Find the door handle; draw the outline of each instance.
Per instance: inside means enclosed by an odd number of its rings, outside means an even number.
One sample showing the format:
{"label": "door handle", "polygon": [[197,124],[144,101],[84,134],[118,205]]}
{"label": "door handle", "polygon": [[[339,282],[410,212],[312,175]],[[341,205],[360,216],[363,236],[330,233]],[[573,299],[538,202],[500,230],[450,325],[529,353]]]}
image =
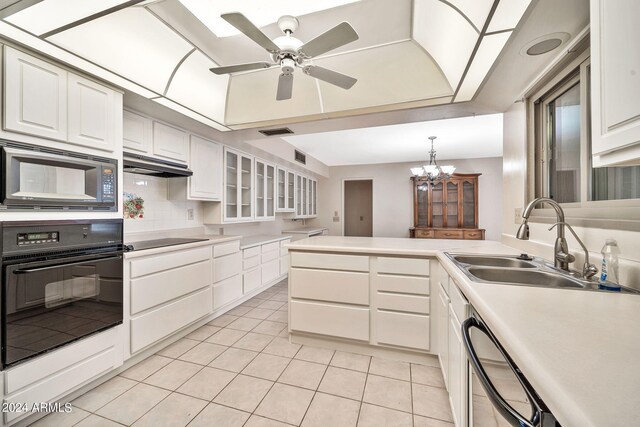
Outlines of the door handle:
{"label": "door handle", "polygon": [[94,263],[103,262],[122,259],[122,256],[111,256],[109,257],[90,259],[68,263],[56,264],[43,267],[39,267],[24,269],[19,269],[12,272],[15,274],[25,274],[49,270],[64,267],[68,267],[90,263]]}

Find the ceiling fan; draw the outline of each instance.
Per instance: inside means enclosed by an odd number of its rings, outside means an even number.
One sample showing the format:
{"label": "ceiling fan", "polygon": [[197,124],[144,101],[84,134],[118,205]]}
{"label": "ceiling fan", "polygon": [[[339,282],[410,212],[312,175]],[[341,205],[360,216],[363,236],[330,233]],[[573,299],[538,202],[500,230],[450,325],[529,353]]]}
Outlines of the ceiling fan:
{"label": "ceiling fan", "polygon": [[306,43],[292,36],[299,26],[298,20],[292,16],[283,16],[278,21],[278,26],[285,34],[272,41],[258,28],[241,13],[228,13],[220,16],[271,54],[273,62],[256,62],[211,68],[210,71],[218,75],[280,66],[282,72],[279,78],[276,99],[281,100],[290,99],[292,95],[293,81],[293,72],[297,66],[306,74],[344,89],[349,89],[357,82],[355,78],[321,67],[306,63],[312,58],[357,40],[359,36],[348,22],[343,22]]}

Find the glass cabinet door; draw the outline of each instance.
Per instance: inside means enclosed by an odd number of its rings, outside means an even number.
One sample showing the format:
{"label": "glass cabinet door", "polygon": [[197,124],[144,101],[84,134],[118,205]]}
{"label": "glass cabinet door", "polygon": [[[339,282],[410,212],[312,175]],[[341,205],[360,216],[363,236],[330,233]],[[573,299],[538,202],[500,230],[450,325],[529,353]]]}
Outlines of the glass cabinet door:
{"label": "glass cabinet door", "polygon": [[240,168],[241,170],[241,210],[240,208],[241,219],[251,219],[253,216],[252,204],[253,192],[252,180],[253,176],[252,169],[253,171],[253,159],[249,157],[241,156]]}
{"label": "glass cabinet door", "polygon": [[416,195],[417,211],[415,227],[428,227],[428,208],[429,190],[429,186],[427,182],[421,182],[416,184],[416,189],[417,193]]}
{"label": "glass cabinet door", "polygon": [[266,197],[266,217],[275,217],[275,202],[274,198],[275,194],[275,166],[267,164],[266,167],[266,189],[265,193]]}
{"label": "glass cabinet door", "polygon": [[313,193],[312,200],[312,210],[311,214],[314,216],[318,215],[317,214],[317,181],[313,179],[312,184],[312,195]]}
{"label": "glass cabinet door", "polygon": [[278,211],[287,209],[287,175],[288,175],[286,170],[277,167],[277,209]]}
{"label": "glass cabinet door", "polygon": [[436,228],[440,228],[444,227],[444,195],[443,186],[444,186],[442,182],[436,182],[431,187],[432,213],[432,227]]}
{"label": "glass cabinet door", "polygon": [[449,227],[455,228],[459,227],[458,220],[459,217],[458,212],[458,195],[459,183],[455,181],[448,181],[446,184],[447,197],[446,198],[446,226]]}
{"label": "glass cabinet door", "polygon": [[302,177],[302,214],[303,216],[307,216],[308,208],[308,182],[307,177]]}
{"label": "glass cabinet door", "polygon": [[230,151],[226,151],[225,158],[225,219],[236,219],[238,216],[238,166],[238,155],[235,153]]}
{"label": "glass cabinet door", "polygon": [[296,198],[297,196],[296,205],[296,216],[302,216],[302,199],[303,201],[302,192],[302,176],[298,175],[296,175]]}
{"label": "glass cabinet door", "polygon": [[292,172],[287,172],[287,179],[286,183],[287,187],[286,198],[287,198],[286,203],[286,210],[295,210],[295,174]]}
{"label": "glass cabinet door", "polygon": [[256,160],[255,165],[256,166],[255,173],[256,181],[255,192],[256,195],[255,200],[255,215],[257,218],[261,218],[265,216],[265,175],[266,177],[265,168],[265,163],[260,161]]}
{"label": "glass cabinet door", "polygon": [[468,181],[464,181],[462,185],[463,209],[463,227],[476,228],[477,226],[475,218],[475,210],[476,202],[475,187],[473,183]]}

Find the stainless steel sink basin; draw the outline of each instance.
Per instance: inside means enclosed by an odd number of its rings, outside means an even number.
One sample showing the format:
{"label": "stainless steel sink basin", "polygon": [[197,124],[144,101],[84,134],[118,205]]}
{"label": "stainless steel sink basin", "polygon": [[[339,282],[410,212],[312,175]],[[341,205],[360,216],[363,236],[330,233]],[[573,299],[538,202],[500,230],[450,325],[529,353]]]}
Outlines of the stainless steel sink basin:
{"label": "stainless steel sink basin", "polygon": [[513,268],[537,268],[536,264],[532,262],[514,257],[483,256],[463,255],[457,255],[452,257],[460,263],[476,266],[498,267]]}
{"label": "stainless steel sink basin", "polygon": [[569,288],[584,289],[588,287],[587,283],[553,272],[525,269],[511,269],[497,268],[475,267],[471,267],[466,270],[472,275],[477,278],[488,282],[516,284],[522,285],[551,287],[560,288]]}

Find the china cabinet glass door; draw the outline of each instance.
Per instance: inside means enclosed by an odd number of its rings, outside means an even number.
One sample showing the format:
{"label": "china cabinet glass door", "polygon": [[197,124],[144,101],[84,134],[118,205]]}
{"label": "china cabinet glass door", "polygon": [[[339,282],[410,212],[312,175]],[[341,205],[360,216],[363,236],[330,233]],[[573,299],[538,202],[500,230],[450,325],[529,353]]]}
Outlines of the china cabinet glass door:
{"label": "china cabinet glass door", "polygon": [[422,182],[416,185],[417,214],[415,226],[420,227],[428,227],[428,208],[429,186],[428,182]]}
{"label": "china cabinet glass door", "polygon": [[431,187],[432,213],[432,227],[436,228],[440,228],[444,227],[444,199],[443,182],[435,182]]}
{"label": "china cabinet glass door", "polygon": [[463,227],[468,227],[472,228],[476,227],[475,213],[476,203],[475,187],[474,184],[468,181],[464,181],[462,185],[463,209]]}
{"label": "china cabinet glass door", "polygon": [[458,192],[459,186],[458,182],[454,181],[447,181],[446,184],[447,195],[446,196],[446,226],[451,228],[455,228],[459,227],[458,220]]}

